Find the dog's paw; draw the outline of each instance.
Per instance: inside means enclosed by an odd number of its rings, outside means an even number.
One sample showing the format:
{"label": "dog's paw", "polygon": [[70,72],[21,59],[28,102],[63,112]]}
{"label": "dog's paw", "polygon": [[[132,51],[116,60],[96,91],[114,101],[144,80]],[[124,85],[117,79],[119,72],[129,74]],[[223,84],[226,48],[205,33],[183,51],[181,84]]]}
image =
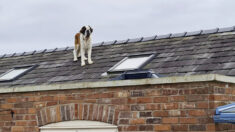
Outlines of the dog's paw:
{"label": "dog's paw", "polygon": [[78,60],[76,59],[72,60],[75,62]]}
{"label": "dog's paw", "polygon": [[85,66],[85,63],[81,63],[81,66]]}
{"label": "dog's paw", "polygon": [[95,62],[91,61],[88,61],[88,64],[93,64]]}

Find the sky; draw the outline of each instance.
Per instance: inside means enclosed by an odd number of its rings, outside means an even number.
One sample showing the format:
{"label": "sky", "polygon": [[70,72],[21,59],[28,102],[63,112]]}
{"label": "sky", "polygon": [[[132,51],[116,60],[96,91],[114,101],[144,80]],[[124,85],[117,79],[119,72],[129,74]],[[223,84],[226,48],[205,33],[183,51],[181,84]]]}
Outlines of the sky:
{"label": "sky", "polygon": [[60,48],[74,45],[74,35],[79,32],[81,27],[85,25],[90,25],[94,30],[92,37],[92,42],[95,43],[104,41],[121,40],[129,38],[146,37],[156,35],[161,35],[171,33],[178,33],[188,31],[195,31],[203,29],[208,29],[235,26],[234,8],[235,0],[0,0],[0,54],[18,53],[23,52],[45,49]]}

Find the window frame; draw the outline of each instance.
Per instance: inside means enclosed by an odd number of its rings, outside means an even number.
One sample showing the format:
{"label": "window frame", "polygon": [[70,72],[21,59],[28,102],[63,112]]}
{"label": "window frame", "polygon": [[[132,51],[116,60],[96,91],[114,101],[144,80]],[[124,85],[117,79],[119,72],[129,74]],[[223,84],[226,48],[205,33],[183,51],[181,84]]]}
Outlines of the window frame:
{"label": "window frame", "polygon": [[[137,54],[133,54],[128,56],[124,58],[120,61],[117,63],[106,72],[108,73],[121,73],[126,71],[139,70],[141,69],[151,61],[153,60],[156,55],[155,51],[154,53],[149,53]],[[123,62],[130,58],[139,58],[141,57],[148,57],[148,59],[138,67],[136,68],[129,68],[117,70],[114,69],[123,63]]]}
{"label": "window frame", "polygon": [[25,75],[27,73],[31,71],[37,67],[39,65],[35,64],[33,65],[26,65],[13,67],[13,68],[0,75],[0,78],[6,75],[14,70],[21,69],[28,69],[26,71],[22,72],[22,73],[17,75],[14,77],[10,79],[0,79],[0,82],[8,82],[16,80],[21,77]]}

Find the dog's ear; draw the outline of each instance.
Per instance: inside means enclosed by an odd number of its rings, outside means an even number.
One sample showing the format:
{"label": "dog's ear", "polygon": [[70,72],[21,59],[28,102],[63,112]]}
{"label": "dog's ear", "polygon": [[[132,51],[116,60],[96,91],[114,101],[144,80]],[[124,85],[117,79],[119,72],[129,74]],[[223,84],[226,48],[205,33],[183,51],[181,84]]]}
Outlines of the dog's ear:
{"label": "dog's ear", "polygon": [[87,27],[83,26],[80,31],[80,33],[85,34],[86,28]]}
{"label": "dog's ear", "polygon": [[92,26],[89,26],[92,34],[93,31],[93,28],[90,27]]}

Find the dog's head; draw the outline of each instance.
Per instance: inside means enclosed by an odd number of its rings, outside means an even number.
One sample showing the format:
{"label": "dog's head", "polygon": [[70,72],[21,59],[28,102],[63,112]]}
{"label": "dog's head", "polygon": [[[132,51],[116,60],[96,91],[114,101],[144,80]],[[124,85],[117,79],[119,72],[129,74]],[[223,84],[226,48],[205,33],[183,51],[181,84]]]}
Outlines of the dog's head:
{"label": "dog's head", "polygon": [[93,29],[89,26],[83,26],[80,31],[80,33],[81,33],[88,39],[92,33],[93,31]]}

